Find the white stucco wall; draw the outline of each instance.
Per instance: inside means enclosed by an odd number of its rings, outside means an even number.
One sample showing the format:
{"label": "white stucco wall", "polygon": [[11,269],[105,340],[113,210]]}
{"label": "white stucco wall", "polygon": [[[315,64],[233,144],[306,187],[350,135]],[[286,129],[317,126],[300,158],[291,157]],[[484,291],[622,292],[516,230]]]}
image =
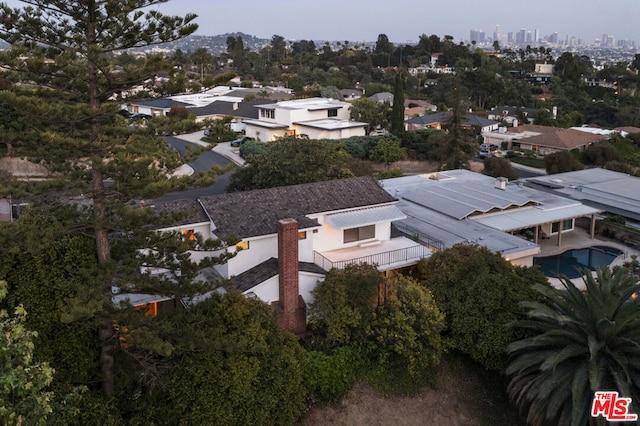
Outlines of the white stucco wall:
{"label": "white stucco wall", "polygon": [[[278,243],[277,234],[273,234],[265,237],[245,240],[249,242],[249,249],[239,251],[236,256],[231,259],[224,265],[216,265],[215,268],[223,277],[229,278],[242,273],[273,257],[278,258]],[[299,240],[299,260],[305,262],[313,262],[313,256],[314,238],[316,234],[309,230],[307,233],[307,238],[303,240]]]}
{"label": "white stucco wall", "polygon": [[[330,225],[325,223],[316,235],[314,241],[314,250],[319,252],[351,247],[357,246],[366,240],[344,243],[344,230],[334,228]],[[390,222],[384,222],[375,225],[375,239],[382,241],[390,239]],[[324,218],[319,218],[320,223],[324,223]]]}
{"label": "white stucco wall", "polygon": [[[279,301],[279,276],[277,275],[273,277],[245,292],[243,294],[253,293],[261,300],[269,304],[276,301]],[[324,280],[324,276],[318,274],[303,272],[299,272],[299,293],[303,298],[307,305],[313,302],[312,292],[318,284],[320,282]]]}
{"label": "white stucco wall", "polygon": [[279,301],[279,279],[277,275],[260,284],[245,292],[244,294],[253,293],[261,300],[269,304],[275,301]]}
{"label": "white stucco wall", "polygon": [[364,127],[359,127],[342,129],[330,130],[316,128],[298,125],[292,127],[294,127],[296,134],[307,135],[311,139],[343,139],[355,136],[365,136],[366,132]]}

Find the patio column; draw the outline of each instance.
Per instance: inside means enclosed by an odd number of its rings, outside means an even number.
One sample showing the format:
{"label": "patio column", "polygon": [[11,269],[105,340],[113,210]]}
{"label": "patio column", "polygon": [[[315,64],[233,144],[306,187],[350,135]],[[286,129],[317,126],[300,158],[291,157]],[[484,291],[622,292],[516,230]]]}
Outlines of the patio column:
{"label": "patio column", "polygon": [[563,228],[563,222],[562,220],[558,222],[558,237],[557,246],[560,247],[561,245],[561,239]]}
{"label": "patio column", "polygon": [[537,224],[534,229],[534,243],[538,244],[539,234],[539,227]]}
{"label": "patio column", "polygon": [[591,215],[590,234],[590,238],[593,239],[595,238],[595,226],[596,222],[595,218],[595,214],[593,214]]}

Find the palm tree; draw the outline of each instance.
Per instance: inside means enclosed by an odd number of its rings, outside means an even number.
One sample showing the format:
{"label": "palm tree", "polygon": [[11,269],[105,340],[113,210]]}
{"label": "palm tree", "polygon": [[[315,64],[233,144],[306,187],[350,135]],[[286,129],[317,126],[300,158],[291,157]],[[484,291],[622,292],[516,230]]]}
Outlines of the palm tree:
{"label": "palm tree", "polygon": [[632,398],[631,413],[639,413],[637,404],[640,400],[640,298],[636,298],[640,287],[637,277],[628,273],[626,269],[597,269],[595,278],[590,272],[585,275],[584,281],[586,288],[582,291],[566,277],[561,278],[563,289],[550,288],[538,285],[535,289],[542,294],[542,302],[523,302],[523,306],[527,311],[527,318],[513,325],[533,333],[528,337],[510,344],[507,349],[510,361],[505,373],[511,378],[508,388],[509,396],[522,408],[528,411],[528,423],[537,424],[585,425],[589,423],[592,400],[596,391],[618,391],[621,396]]}

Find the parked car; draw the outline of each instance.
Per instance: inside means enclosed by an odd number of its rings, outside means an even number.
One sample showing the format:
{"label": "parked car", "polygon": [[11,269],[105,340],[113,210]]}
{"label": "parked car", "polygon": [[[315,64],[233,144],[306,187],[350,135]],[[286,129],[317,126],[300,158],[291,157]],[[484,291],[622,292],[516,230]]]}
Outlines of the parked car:
{"label": "parked car", "polygon": [[212,133],[212,129],[208,127],[204,129],[204,136],[210,136]]}
{"label": "parked car", "polygon": [[237,147],[241,145],[247,141],[252,140],[254,139],[246,136],[241,137],[241,138],[231,141],[230,144],[233,147]]}
{"label": "parked car", "polygon": [[152,116],[148,114],[140,113],[134,113],[136,114],[132,114],[130,117],[131,120],[144,120],[152,118]]}

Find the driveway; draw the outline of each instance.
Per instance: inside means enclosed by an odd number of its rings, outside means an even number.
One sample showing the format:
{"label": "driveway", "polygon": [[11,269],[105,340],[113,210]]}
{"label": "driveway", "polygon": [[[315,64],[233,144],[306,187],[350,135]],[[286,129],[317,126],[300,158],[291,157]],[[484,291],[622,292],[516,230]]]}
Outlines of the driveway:
{"label": "driveway", "polygon": [[[224,168],[233,163],[238,164],[243,164],[244,162],[238,154],[236,148],[231,148],[229,142],[219,144],[212,150],[206,151],[196,158],[180,168],[180,172],[187,174],[207,172],[216,166]],[[225,189],[229,182],[230,174],[234,171],[231,171],[216,177],[216,182],[208,187],[196,188],[188,190],[169,193],[156,198],[155,201],[168,201],[189,198],[196,198],[208,195],[213,195],[225,193]],[[199,140],[203,135],[201,130],[194,133],[177,136],[164,136],[163,139],[168,145],[182,156],[186,154],[188,146],[192,146],[194,149],[209,145]]]}

